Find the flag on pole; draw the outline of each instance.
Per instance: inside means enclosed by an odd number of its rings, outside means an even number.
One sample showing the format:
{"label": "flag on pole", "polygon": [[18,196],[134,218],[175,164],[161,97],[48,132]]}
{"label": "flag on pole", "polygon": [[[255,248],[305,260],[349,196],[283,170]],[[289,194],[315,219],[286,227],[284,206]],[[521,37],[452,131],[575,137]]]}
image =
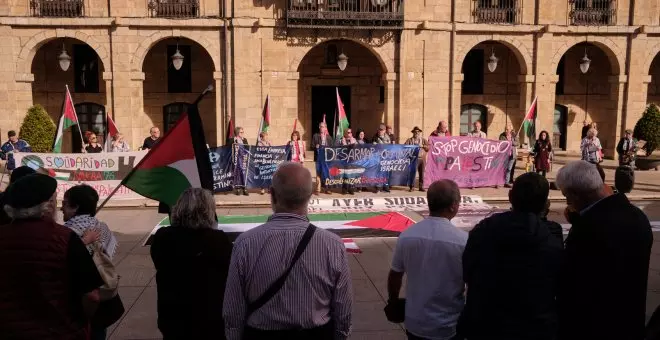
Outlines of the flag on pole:
{"label": "flag on pole", "polygon": [[534,134],[536,116],[537,98],[538,97],[535,97],[526,114],[523,122],[522,127],[525,131],[525,135],[528,136],[533,136]]}
{"label": "flag on pole", "polygon": [[271,118],[271,117],[269,95],[267,95],[266,101],[262,112],[262,116],[261,127],[259,132],[268,132],[269,126],[270,128]]}
{"label": "flag on pole", "polygon": [[325,124],[327,124],[326,121],[326,115],[324,112],[323,116],[323,120],[321,121]]}
{"label": "flag on pole", "polygon": [[112,150],[113,139],[119,132],[119,131],[110,115],[106,112],[107,129],[107,133],[105,139],[105,151],[107,152],[111,152]]}
{"label": "flag on pole", "polygon": [[292,132],[295,131],[296,131],[297,123],[297,119],[294,119],[294,123]]}
{"label": "flag on pole", "polygon": [[338,88],[336,88],[336,94],[338,118],[337,128],[336,132],[335,141],[338,138],[342,138],[345,130],[349,128],[349,122],[346,115],[345,109],[338,91]]}
{"label": "flag on pole", "polygon": [[225,133],[226,139],[226,145],[233,145],[234,131],[233,120],[232,122],[231,118],[228,124],[226,134]]}
{"label": "flag on pole", "polygon": [[189,113],[184,113],[176,124],[162,139],[138,164],[133,170],[122,182],[124,186],[145,197],[156,200],[171,207],[175,204],[182,192],[191,187],[201,187],[213,190],[213,181],[211,168],[200,118],[197,109],[197,105],[189,105]]}
{"label": "flag on pole", "polygon": [[[66,86],[66,89],[64,101],[62,108],[62,113],[59,122],[53,146],[53,153],[61,153],[64,131],[75,125],[79,126],[79,122],[71,95],[69,91],[68,86]],[[84,145],[84,140],[82,137],[82,132],[78,131],[80,132],[81,139]]]}

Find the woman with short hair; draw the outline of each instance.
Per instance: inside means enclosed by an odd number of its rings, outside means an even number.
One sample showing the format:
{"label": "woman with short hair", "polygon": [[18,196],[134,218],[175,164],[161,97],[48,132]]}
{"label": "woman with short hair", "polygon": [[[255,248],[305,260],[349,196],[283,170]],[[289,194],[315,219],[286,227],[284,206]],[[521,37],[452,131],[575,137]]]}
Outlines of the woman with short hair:
{"label": "woman with short hair", "polygon": [[301,140],[299,131],[296,130],[292,132],[288,145],[291,151],[291,161],[294,162],[303,164],[306,148],[305,142]]}
{"label": "woman with short hair", "polygon": [[581,150],[582,160],[595,164],[601,163],[602,159],[601,153],[602,151],[602,146],[600,141],[597,136],[597,130],[593,127],[588,130],[586,137],[582,140],[580,148]]}
{"label": "woman with short hair", "polygon": [[125,142],[124,137],[122,133],[116,133],[112,138],[112,147],[111,151],[114,152],[128,152],[130,151],[130,147],[126,141]]}
{"label": "woman with short hair", "polygon": [[[111,261],[118,247],[118,241],[106,223],[101,221],[96,218],[96,213],[99,196],[94,188],[85,184],[73,186],[64,193],[61,210],[63,214],[64,225],[76,233],[81,239],[83,243],[92,255],[94,250],[93,243],[99,241],[100,248]],[[94,317],[91,321],[91,340],[102,340],[106,339],[107,333],[107,328],[98,324],[100,320],[95,320]],[[101,302],[99,309],[103,308],[105,310],[112,303],[116,303],[116,301],[111,302]],[[119,299],[118,295],[112,299]]]}
{"label": "woman with short hair", "polygon": [[171,212],[171,226],[160,228],[154,236],[151,246],[151,257],[156,269],[158,325],[164,339],[225,339],[222,315],[223,298],[232,248],[232,244],[224,232],[217,229],[217,222],[215,210],[215,201],[210,191],[199,188],[188,188],[180,197]]}

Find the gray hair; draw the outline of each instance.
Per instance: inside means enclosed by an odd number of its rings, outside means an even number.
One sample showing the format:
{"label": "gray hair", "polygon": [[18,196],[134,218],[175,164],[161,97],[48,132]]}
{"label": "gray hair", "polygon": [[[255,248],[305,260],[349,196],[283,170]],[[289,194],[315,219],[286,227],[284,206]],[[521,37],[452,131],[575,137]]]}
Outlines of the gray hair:
{"label": "gray hair", "polygon": [[47,214],[51,213],[50,201],[46,201],[35,206],[27,208],[15,208],[9,205],[5,205],[3,208],[9,217],[14,220],[40,218]]}
{"label": "gray hair", "polygon": [[587,133],[587,137],[596,137],[597,133],[597,130],[595,128],[592,128],[588,129]]}
{"label": "gray hair", "polygon": [[217,222],[215,212],[215,201],[213,196],[210,191],[200,188],[189,188],[182,193],[177,202],[172,209],[171,216],[171,225],[186,227],[193,229],[214,228],[217,226]]}
{"label": "gray hair", "polygon": [[446,180],[439,180],[431,184],[427,192],[427,200],[430,212],[440,212],[445,211],[456,204],[459,204],[461,200],[460,190],[458,186],[454,181],[445,179]]}
{"label": "gray hair", "polygon": [[273,194],[277,205],[282,208],[289,209],[298,209],[307,205],[311,197],[313,190],[312,181],[310,172],[299,163],[289,162],[283,162],[278,168],[272,179],[272,184]]}
{"label": "gray hair", "polygon": [[244,129],[240,126],[237,126],[234,130],[234,134],[237,135],[239,134],[241,129]]}
{"label": "gray hair", "polygon": [[323,126],[326,126],[327,128],[327,124],[324,122],[320,122],[319,124],[319,128]]}
{"label": "gray hair", "polygon": [[571,192],[577,194],[600,192],[603,186],[603,181],[596,166],[588,162],[582,160],[570,162],[561,168],[558,173],[556,179],[556,183],[562,192]]}

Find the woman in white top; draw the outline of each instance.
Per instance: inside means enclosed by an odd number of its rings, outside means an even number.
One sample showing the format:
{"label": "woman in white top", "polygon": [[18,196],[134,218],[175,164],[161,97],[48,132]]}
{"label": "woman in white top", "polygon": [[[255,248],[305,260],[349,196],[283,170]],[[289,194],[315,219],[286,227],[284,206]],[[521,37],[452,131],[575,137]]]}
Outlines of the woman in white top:
{"label": "woman in white top", "polygon": [[128,152],[130,151],[130,147],[126,141],[124,141],[124,137],[122,133],[117,133],[111,138],[113,138],[112,145],[112,152]]}
{"label": "woman in white top", "polygon": [[590,128],[587,133],[587,136],[582,140],[580,148],[581,150],[582,160],[595,164],[601,163],[602,159],[601,153],[602,149],[602,146],[600,141],[597,136],[597,130],[593,128]]}
{"label": "woman in white top", "polygon": [[300,139],[300,135],[299,131],[292,131],[291,138],[287,145],[291,148],[291,161],[303,164],[304,161],[304,156],[306,148],[305,142]]}

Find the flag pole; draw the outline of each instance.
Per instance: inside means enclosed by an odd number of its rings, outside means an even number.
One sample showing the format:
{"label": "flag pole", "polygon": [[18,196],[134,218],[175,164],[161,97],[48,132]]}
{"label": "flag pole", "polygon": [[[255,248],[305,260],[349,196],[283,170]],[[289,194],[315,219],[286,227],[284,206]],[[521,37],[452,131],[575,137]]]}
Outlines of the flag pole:
{"label": "flag pole", "polygon": [[66,86],[65,84],[66,89],[66,93],[67,99],[71,101],[72,107],[73,112],[76,118],[76,123],[78,127],[79,132],[81,139],[82,144],[84,147],[85,142],[81,129],[80,122],[76,112],[74,103],[67,84]]}
{"label": "flag pole", "polygon": [[[130,178],[139,167],[147,158],[148,154],[159,147],[160,143],[153,147],[155,148],[150,149],[144,157],[140,161],[137,165],[132,168],[131,170],[117,186],[96,209],[96,213],[98,213],[116,193],[119,189],[123,186],[126,179]],[[197,105],[203,98],[207,93],[213,91],[213,85],[209,85],[200,95],[193,103],[192,105]],[[179,118],[179,122],[180,122],[183,117]],[[179,123],[177,121],[176,127]]]}

